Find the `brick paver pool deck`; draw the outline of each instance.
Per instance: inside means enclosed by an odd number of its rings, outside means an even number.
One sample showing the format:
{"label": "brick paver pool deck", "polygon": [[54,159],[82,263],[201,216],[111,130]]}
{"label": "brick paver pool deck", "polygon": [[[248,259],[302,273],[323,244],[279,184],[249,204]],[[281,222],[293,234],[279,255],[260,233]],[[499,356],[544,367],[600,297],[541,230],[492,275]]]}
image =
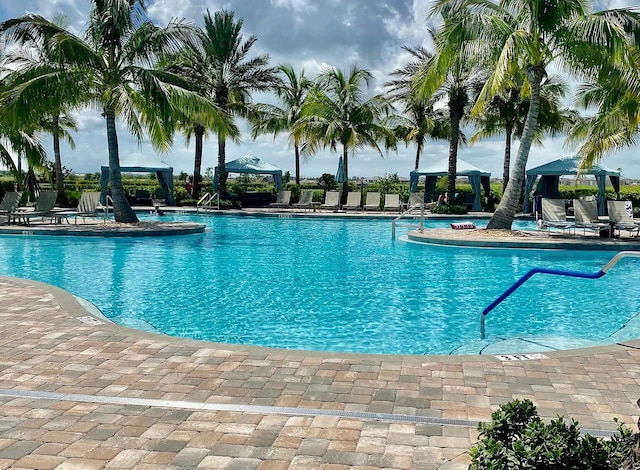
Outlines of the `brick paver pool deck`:
{"label": "brick paver pool deck", "polygon": [[640,341],[587,349],[546,353],[543,359],[503,361],[493,356],[384,356],[292,351],[236,346],[167,337],[124,328],[89,314],[72,295],[53,286],[0,276],[0,468],[45,469],[162,469],[203,468],[249,469],[466,469],[469,462],[467,450],[477,437],[476,425],[501,404],[514,398],[530,398],[545,419],[560,415],[578,420],[582,429],[604,435],[616,428],[614,417],[634,428],[640,411],[635,403],[640,396]]}

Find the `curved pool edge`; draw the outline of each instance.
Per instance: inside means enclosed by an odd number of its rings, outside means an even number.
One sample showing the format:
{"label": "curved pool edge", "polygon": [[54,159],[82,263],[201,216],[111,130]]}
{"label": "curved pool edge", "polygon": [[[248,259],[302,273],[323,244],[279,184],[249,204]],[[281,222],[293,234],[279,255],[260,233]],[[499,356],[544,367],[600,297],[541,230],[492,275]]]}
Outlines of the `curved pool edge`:
{"label": "curved pool edge", "polygon": [[0,235],[39,236],[73,236],[106,237],[133,237],[186,235],[202,233],[206,230],[206,225],[192,222],[146,222],[135,224],[126,224],[102,223],[97,221],[93,223],[75,225],[69,224],[59,224],[55,225],[45,224],[33,224],[20,226],[0,225]]}
{"label": "curved pool edge", "polygon": [[435,229],[413,230],[408,232],[406,236],[409,241],[418,243],[458,247],[485,248],[568,250],[611,251],[634,250],[640,250],[640,238],[629,238],[609,239],[590,236],[582,236],[570,237],[535,231],[515,231],[513,236],[502,235],[498,236],[484,235],[484,229],[460,230],[433,228]]}
{"label": "curved pool edge", "polygon": [[[222,351],[233,351],[262,354],[274,356],[303,359],[309,357],[341,360],[363,360],[370,359],[380,361],[423,365],[430,363],[457,364],[471,362],[504,362],[499,357],[519,355],[518,352],[500,354],[416,355],[370,354],[345,352],[319,351],[277,348],[217,342],[178,337],[135,329],[115,323],[109,319],[84,308],[75,296],[69,292],[53,285],[33,280],[8,276],[0,276],[0,282],[10,282],[21,285],[36,287],[53,296],[60,306],[69,316],[94,327],[120,334],[133,335],[139,338],[146,338],[153,341],[168,342],[177,345],[188,345],[198,347],[209,346]],[[631,349],[640,349],[640,339],[636,339],[622,342],[584,348],[548,351],[540,352],[546,357],[540,360],[559,358],[593,356]],[[86,321],[87,317],[95,318],[96,322]]]}

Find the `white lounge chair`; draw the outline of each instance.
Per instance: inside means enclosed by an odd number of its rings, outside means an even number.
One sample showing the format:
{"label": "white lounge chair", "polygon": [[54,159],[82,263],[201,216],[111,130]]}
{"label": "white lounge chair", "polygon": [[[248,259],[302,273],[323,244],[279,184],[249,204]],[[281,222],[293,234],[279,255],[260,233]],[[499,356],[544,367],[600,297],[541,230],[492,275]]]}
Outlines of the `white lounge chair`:
{"label": "white lounge chair", "polygon": [[607,201],[607,206],[609,215],[609,219],[613,226],[614,231],[618,229],[618,235],[620,236],[622,230],[627,231],[632,235],[638,236],[640,232],[640,225],[634,221],[633,214],[633,206],[631,201],[611,201]]}
{"label": "white lounge chair", "polygon": [[346,204],[342,206],[344,210],[356,210],[360,209],[361,205],[361,193],[358,191],[354,192],[348,192]]}
{"label": "white lounge chair", "polygon": [[275,202],[269,204],[269,208],[290,208],[290,202],[292,191],[286,190],[278,193],[277,197]]}
{"label": "white lounge chair", "polygon": [[325,202],[321,206],[322,209],[335,210],[339,209],[340,201],[340,193],[337,191],[327,191],[325,197]]}
{"label": "white lounge chair", "polygon": [[84,223],[84,219],[88,217],[96,217],[99,215],[98,208],[100,201],[100,192],[90,192],[86,191],[82,193],[76,210],[55,212],[52,214],[59,220],[66,219],[68,223],[68,217],[71,216],[75,218],[75,223],[77,224],[78,217],[82,217]]}
{"label": "white lounge chair", "polygon": [[394,211],[400,211],[400,201],[399,194],[386,194],[383,209],[385,211],[389,210]]}
{"label": "white lounge chair", "polygon": [[297,209],[311,209],[313,206],[313,190],[305,190],[300,193],[299,201],[291,206]]}
{"label": "white lounge chair", "polygon": [[597,204],[595,200],[574,199],[573,202],[575,218],[575,227],[583,229],[585,236],[587,230],[599,233],[607,230],[609,238],[611,237],[611,226],[609,223],[602,221],[598,218],[598,213]]}
{"label": "white lounge chair", "polygon": [[371,210],[376,211],[380,210],[380,192],[368,192],[366,196],[366,202],[363,206],[363,211]]}
{"label": "white lounge chair", "polygon": [[542,198],[542,219],[539,223],[539,228],[549,230],[554,229],[560,229],[564,233],[565,230],[569,230],[569,234],[572,228],[575,232],[575,224],[567,220],[566,215],[566,209],[564,200],[558,199]]}

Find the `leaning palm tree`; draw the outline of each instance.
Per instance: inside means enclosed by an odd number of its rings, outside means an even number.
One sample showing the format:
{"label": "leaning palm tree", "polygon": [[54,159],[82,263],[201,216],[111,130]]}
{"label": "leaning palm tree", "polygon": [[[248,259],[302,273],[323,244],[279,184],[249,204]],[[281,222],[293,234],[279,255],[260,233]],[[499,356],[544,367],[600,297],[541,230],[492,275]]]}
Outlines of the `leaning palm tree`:
{"label": "leaning palm tree", "polygon": [[[502,0],[497,4],[480,0],[439,0],[431,11],[432,15],[440,13],[451,18],[442,34],[445,53],[440,55],[435,71],[442,74],[454,51],[463,50],[469,57],[483,55],[487,57],[489,51],[497,51],[489,57],[493,62],[492,72],[474,108],[478,114],[494,96],[504,90],[511,76],[509,72],[517,68],[524,69],[531,90],[529,107],[521,140],[509,181],[500,203],[487,227],[491,229],[510,229],[518,206],[524,172],[536,130],[540,107],[541,85],[547,77],[547,69],[552,62],[580,79],[596,74],[602,64],[597,61],[605,51],[614,63],[630,63],[630,53],[639,36],[640,24],[638,14],[628,8],[591,13],[588,1],[559,0],[550,3],[546,0]],[[476,47],[483,42],[484,48]]]}
{"label": "leaning palm tree", "polygon": [[301,112],[308,91],[311,86],[312,82],[306,78],[303,68],[298,76],[290,64],[282,64],[277,67],[282,77],[273,88],[280,102],[280,106],[263,104],[254,106],[255,117],[252,121],[252,137],[266,133],[273,133],[274,138],[281,132],[288,132],[293,143],[295,163],[295,177],[296,185],[300,185],[300,141],[291,131],[302,116]]}
{"label": "leaning palm tree", "polygon": [[[269,56],[264,54],[251,58],[247,57],[251,48],[258,38],[252,35],[245,42],[241,33],[243,21],[235,19],[232,11],[221,10],[212,16],[208,10],[204,18],[205,24],[202,40],[206,59],[206,74],[198,77],[205,82],[207,94],[219,109],[228,116],[248,117],[252,111],[251,93],[270,90],[276,82],[276,69],[268,66]],[[218,141],[218,192],[222,195],[226,194],[226,141],[228,137],[233,137],[228,128],[221,127],[216,130]]]}
{"label": "leaning palm tree", "polygon": [[49,89],[46,84],[53,81],[70,93],[74,91],[83,95],[86,102],[101,109],[106,122],[109,163],[109,177],[116,221],[130,223],[138,221],[127,200],[122,183],[115,118],[120,117],[140,143],[147,132],[154,147],[160,152],[169,149],[176,124],[176,108],[191,112],[216,113],[215,109],[197,95],[186,88],[182,79],[175,75],[152,68],[160,57],[173,51],[189,39],[187,33],[191,30],[180,23],[172,23],[166,28],[158,28],[146,18],[145,2],[141,0],[92,0],[88,27],[82,39],[40,16],[30,15],[0,23],[0,33],[8,33],[11,38],[19,42],[25,37],[41,37],[47,46],[54,49],[62,65],[62,71],[44,75],[21,91],[25,105],[33,103]]}
{"label": "leaning palm tree", "polygon": [[389,98],[394,102],[400,103],[403,107],[403,115],[395,116],[392,120],[392,125],[398,138],[403,140],[408,144],[412,142],[416,145],[416,152],[414,169],[418,170],[421,156],[427,137],[434,139],[448,139],[450,132],[449,122],[444,109],[435,109],[434,99],[426,99],[420,96],[414,84],[414,80],[420,69],[432,55],[423,47],[413,48],[403,45],[403,49],[411,55],[412,59],[404,66],[391,72],[392,79],[383,85],[388,89]]}
{"label": "leaning palm tree", "polygon": [[354,155],[356,151],[365,147],[373,147],[383,158],[383,153],[380,147],[381,142],[387,148],[395,148],[396,140],[393,130],[383,124],[384,118],[389,115],[392,109],[391,102],[380,94],[366,100],[362,84],[368,85],[373,76],[368,70],[354,65],[347,76],[343,71],[332,67],[325,69],[318,77],[315,84],[310,90],[302,110],[302,117],[294,127],[293,134],[304,142],[306,152],[313,155],[321,148],[328,147],[335,152],[340,144],[342,148],[342,155],[346,180],[343,189],[343,195],[348,191],[348,154]]}

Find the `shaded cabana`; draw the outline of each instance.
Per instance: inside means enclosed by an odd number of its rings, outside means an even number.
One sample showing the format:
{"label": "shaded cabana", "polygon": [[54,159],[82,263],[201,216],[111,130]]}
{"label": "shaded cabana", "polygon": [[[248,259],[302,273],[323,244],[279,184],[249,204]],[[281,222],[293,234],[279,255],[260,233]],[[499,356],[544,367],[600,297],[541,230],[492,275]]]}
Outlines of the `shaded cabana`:
{"label": "shaded cabana", "polygon": [[[226,163],[225,168],[227,173],[261,174],[271,175],[273,177],[274,183],[278,192],[282,191],[282,171],[273,165],[263,161],[256,157],[248,155]],[[218,188],[218,168],[216,165],[213,186],[216,192]]]}
{"label": "shaded cabana", "polygon": [[611,169],[595,163],[589,170],[579,171],[581,157],[577,156],[571,156],[559,159],[526,171],[525,193],[525,197],[523,205],[523,213],[530,213],[532,209],[529,196],[539,176],[540,178],[535,191],[535,196],[554,198],[558,197],[558,188],[560,176],[567,175],[576,175],[580,174],[589,175],[594,175],[598,189],[598,192],[596,197],[599,215],[604,215],[606,208],[606,178],[609,177],[615,192],[619,194],[620,184],[620,171]]}
{"label": "shaded cabana", "polygon": [[[138,153],[132,153],[122,158],[120,168],[122,173],[132,173],[136,172],[147,173],[155,173],[161,187],[168,190],[167,205],[175,205],[175,201],[173,192],[174,188],[173,179],[173,168],[159,161],[154,161],[153,159]],[[100,182],[101,188],[101,204],[106,205],[106,194],[109,183],[109,166],[102,166]]]}
{"label": "shaded cabana", "polygon": [[[482,211],[481,196],[481,186],[484,190],[487,197],[490,192],[490,172],[478,168],[458,158],[456,177],[467,176],[473,192],[475,196],[473,202],[472,211]],[[415,192],[418,185],[419,178],[423,176],[426,178],[425,183],[425,200],[434,200],[437,177],[448,176],[448,159],[443,159],[432,163],[428,166],[411,171],[410,176],[410,192]]]}

